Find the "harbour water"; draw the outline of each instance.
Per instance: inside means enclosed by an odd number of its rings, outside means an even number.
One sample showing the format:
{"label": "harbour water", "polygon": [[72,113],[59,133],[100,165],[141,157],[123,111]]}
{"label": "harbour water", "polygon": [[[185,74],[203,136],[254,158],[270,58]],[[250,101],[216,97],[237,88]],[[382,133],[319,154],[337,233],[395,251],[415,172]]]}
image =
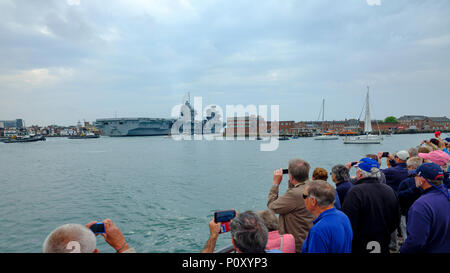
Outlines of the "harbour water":
{"label": "harbour water", "polygon": [[[66,223],[87,223],[94,220],[112,219],[123,232],[127,241],[138,252],[200,252],[209,235],[208,224],[215,210],[234,209],[241,211],[266,209],[267,195],[272,183],[272,173],[277,168],[285,168],[289,159],[298,157],[308,161],[312,168],[323,167],[329,171],[333,165],[358,160],[366,154],[382,151],[392,152],[418,145],[421,140],[433,137],[432,133],[386,137],[381,145],[343,145],[342,140],[328,141],[318,141],[311,138],[303,138],[280,142],[278,150],[271,152],[260,152],[260,141],[176,141],[167,137],[103,138],[84,140],[71,140],[64,138],[48,138],[46,142],[15,144],[0,143],[0,252],[41,252],[44,239],[55,228]],[[100,252],[113,252],[101,236],[96,239]],[[230,234],[223,234],[219,239],[216,250],[230,244]],[[282,182],[282,193],[287,187],[287,177]]]}

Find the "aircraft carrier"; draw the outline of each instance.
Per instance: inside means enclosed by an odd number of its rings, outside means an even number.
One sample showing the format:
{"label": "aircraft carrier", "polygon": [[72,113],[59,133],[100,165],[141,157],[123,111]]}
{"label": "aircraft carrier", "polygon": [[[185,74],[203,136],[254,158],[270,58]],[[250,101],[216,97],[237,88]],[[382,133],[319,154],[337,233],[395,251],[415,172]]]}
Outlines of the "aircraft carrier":
{"label": "aircraft carrier", "polygon": [[[147,136],[170,135],[172,126],[178,119],[152,118],[140,118],[114,118],[96,119],[95,125],[98,129],[102,130],[103,134],[107,136],[117,137],[124,136]],[[194,128],[199,127],[202,134],[203,125],[210,119],[214,117],[214,113],[212,113],[210,117],[202,121],[194,121],[195,112],[190,102],[190,96],[189,98],[184,100],[183,110],[180,114],[180,117],[183,117],[184,113],[189,113],[191,118],[191,130],[187,132],[184,132],[182,124],[179,129],[180,133],[195,134]],[[213,128],[212,133],[215,133],[215,128]]]}
{"label": "aircraft carrier", "polygon": [[167,135],[170,133],[171,127],[176,120],[174,119],[150,118],[108,118],[104,119],[96,119],[95,126],[101,130],[105,135],[110,136],[146,136]]}

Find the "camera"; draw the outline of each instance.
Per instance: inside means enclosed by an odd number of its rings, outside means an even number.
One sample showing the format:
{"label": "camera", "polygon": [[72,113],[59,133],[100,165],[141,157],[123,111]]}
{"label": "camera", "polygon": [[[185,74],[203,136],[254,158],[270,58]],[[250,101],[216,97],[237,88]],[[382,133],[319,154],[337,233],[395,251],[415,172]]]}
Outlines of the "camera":
{"label": "camera", "polygon": [[95,234],[98,234],[105,233],[105,228],[104,223],[97,223],[95,224],[90,227],[91,231]]}

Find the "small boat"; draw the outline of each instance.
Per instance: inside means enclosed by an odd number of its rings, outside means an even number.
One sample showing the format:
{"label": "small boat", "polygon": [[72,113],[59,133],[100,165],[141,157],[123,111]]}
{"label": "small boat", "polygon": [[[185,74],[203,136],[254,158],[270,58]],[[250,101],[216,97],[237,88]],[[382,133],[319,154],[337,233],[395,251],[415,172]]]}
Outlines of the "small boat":
{"label": "small boat", "polygon": [[289,140],[289,137],[285,136],[281,136],[283,137],[279,137],[279,140],[282,141]]}
{"label": "small boat", "polygon": [[381,144],[383,138],[377,135],[372,135],[368,134],[366,135],[358,136],[350,138],[346,137],[345,139],[344,137],[344,144]]}
{"label": "small boat", "polygon": [[33,142],[42,141],[46,141],[46,139],[44,136],[40,135],[34,135],[16,136],[15,135],[11,137],[8,139],[2,141],[5,143],[18,143]]}
{"label": "small boat", "polygon": [[100,135],[95,134],[91,133],[86,133],[88,134],[85,134],[69,136],[68,139],[89,139],[100,138]]}
{"label": "small boat", "polygon": [[315,137],[314,140],[336,140],[340,138],[338,136],[330,135],[322,135]]}
{"label": "small boat", "polygon": [[344,140],[344,144],[381,144],[383,138],[381,134],[377,135],[373,135],[371,134],[372,130],[371,120],[370,116],[369,99],[369,87],[367,87],[368,91],[367,92],[366,98],[365,113],[365,124],[364,129],[365,135],[353,137],[345,137]]}

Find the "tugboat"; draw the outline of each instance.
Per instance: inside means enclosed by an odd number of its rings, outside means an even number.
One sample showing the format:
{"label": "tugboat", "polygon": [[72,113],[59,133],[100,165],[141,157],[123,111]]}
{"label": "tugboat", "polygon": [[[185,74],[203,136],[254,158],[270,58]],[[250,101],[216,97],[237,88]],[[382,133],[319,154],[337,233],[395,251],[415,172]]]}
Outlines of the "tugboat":
{"label": "tugboat", "polygon": [[3,143],[16,143],[33,142],[42,141],[46,141],[46,139],[44,136],[40,135],[31,135],[17,136],[15,135],[9,138],[10,139],[3,140]]}

